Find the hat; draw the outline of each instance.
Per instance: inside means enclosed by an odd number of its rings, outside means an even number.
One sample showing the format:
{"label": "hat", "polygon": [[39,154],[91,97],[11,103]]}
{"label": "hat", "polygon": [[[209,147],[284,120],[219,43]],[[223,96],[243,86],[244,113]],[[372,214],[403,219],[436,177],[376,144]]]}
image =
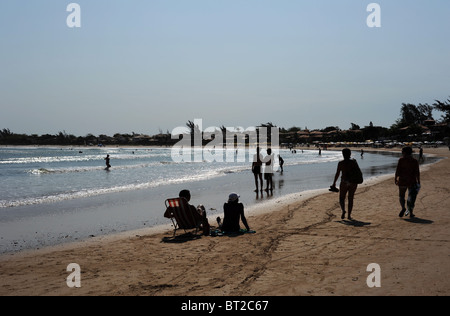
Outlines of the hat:
{"label": "hat", "polygon": [[229,195],[229,199],[228,202],[233,202],[239,199],[241,197],[236,193],[232,193]]}

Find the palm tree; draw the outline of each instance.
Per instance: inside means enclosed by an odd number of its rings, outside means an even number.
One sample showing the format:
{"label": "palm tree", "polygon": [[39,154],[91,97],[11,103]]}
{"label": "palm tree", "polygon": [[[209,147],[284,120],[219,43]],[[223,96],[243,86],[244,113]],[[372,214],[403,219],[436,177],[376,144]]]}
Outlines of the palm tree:
{"label": "palm tree", "polygon": [[200,136],[202,140],[203,138],[203,134],[198,125],[193,122],[189,120],[186,124],[187,127],[189,128],[191,137],[191,146],[194,147],[195,145],[195,136],[201,135]]}
{"label": "palm tree", "polygon": [[439,111],[444,113],[443,117],[442,115],[443,120],[447,123],[450,123],[450,99],[445,100],[447,101],[442,102],[438,100],[435,100],[435,103],[433,104],[434,108],[435,109]]}
{"label": "palm tree", "polygon": [[227,129],[223,124],[220,128],[220,129],[222,133],[223,141],[223,148],[227,147],[226,146],[227,138]]}
{"label": "palm tree", "polygon": [[267,140],[260,139],[261,134],[259,128],[257,128],[258,140],[259,138],[258,144],[260,145],[266,141],[267,141],[268,146],[270,144],[272,144],[272,132],[271,134],[272,128],[277,128],[277,126],[271,122],[267,122],[269,123],[262,124],[258,127],[266,128],[267,134]]}

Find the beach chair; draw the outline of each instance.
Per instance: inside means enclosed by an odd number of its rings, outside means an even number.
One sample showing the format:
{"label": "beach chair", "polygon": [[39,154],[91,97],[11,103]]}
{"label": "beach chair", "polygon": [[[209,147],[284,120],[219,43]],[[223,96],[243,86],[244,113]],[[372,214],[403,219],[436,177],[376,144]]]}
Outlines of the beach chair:
{"label": "beach chair", "polygon": [[196,220],[196,218],[192,212],[194,211],[189,206],[188,201],[184,198],[174,198],[170,199],[167,199],[165,203],[166,207],[166,212],[164,216],[171,219],[174,227],[174,238],[177,230],[182,229],[187,233],[187,230],[192,229],[196,229],[195,235],[200,229],[201,221]]}

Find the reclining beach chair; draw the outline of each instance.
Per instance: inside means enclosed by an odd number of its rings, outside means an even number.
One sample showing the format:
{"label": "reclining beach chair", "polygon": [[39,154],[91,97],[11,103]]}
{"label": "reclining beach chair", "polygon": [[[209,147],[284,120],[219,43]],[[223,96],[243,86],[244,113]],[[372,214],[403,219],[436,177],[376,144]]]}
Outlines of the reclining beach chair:
{"label": "reclining beach chair", "polygon": [[189,206],[188,201],[184,198],[175,198],[171,199],[167,199],[165,203],[166,207],[166,211],[164,216],[171,219],[174,227],[174,238],[177,230],[182,229],[186,232],[186,230],[191,229],[196,229],[195,235],[199,230],[202,223],[198,221],[192,212],[194,211]]}

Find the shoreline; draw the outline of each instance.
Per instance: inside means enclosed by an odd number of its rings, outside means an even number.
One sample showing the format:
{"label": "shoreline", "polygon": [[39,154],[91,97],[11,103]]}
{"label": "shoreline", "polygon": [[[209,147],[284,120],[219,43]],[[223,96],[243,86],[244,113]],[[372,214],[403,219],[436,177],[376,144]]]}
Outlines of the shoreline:
{"label": "shoreline", "polygon": [[[127,238],[132,238],[136,236],[153,236],[173,232],[173,227],[172,223],[168,223],[116,233],[111,233],[79,241],[71,241],[59,244],[47,246],[37,249],[26,249],[8,253],[0,254],[0,262],[8,260],[8,257],[24,256],[50,252],[55,251],[69,250],[92,245],[99,243],[108,243]],[[247,218],[256,217],[264,215],[273,212],[277,212],[279,208],[286,207],[293,204],[303,203],[308,200],[325,194],[329,194],[328,188],[317,189],[304,191],[289,194],[249,206],[245,211]],[[359,189],[376,185],[394,177],[394,174],[384,174],[386,175],[376,176],[365,180],[363,184],[359,186]],[[223,217],[223,213],[219,213],[207,217],[211,225],[216,226],[216,219],[218,216]],[[436,163],[426,165],[421,167],[421,172],[426,171]]]}
{"label": "shoreline", "polygon": [[[323,154],[326,161],[333,155],[333,160],[324,163],[302,164],[290,164],[291,159],[302,161],[301,155],[292,155],[287,158],[287,172],[283,174],[277,172],[274,178],[275,192],[271,193],[255,194],[252,188],[254,184],[253,176],[245,169],[239,168],[232,172],[219,172],[201,181],[192,181],[188,184],[183,181],[177,184],[163,185],[150,188],[140,187],[139,188],[113,191],[76,198],[64,195],[59,200],[57,195],[51,204],[39,203],[2,209],[2,220],[0,224],[1,238],[0,253],[4,254],[31,249],[36,249],[59,244],[88,240],[95,236],[102,236],[170,223],[161,216],[161,210],[164,206],[164,198],[173,197],[188,186],[191,191],[193,205],[204,204],[213,224],[223,212],[222,207],[230,192],[238,192],[247,211],[263,208],[265,203],[289,195],[311,190],[328,188],[336,169],[336,164],[341,154],[336,151]],[[361,166],[371,178],[391,171],[396,156],[368,155]],[[279,204],[271,204],[273,209]]]}
{"label": "shoreline", "polygon": [[[4,217],[7,223],[9,215],[12,221],[8,224],[2,224],[0,228],[3,232],[1,254],[9,254],[29,250],[44,248],[57,245],[90,240],[99,237],[124,233],[147,228],[161,226],[167,228],[170,222],[161,217],[160,210],[163,203],[161,196],[170,196],[186,188],[184,184],[167,187],[160,187],[153,189],[142,189],[95,196],[79,199],[74,199],[59,201],[49,205],[43,204],[21,206],[17,209],[5,209]],[[219,177],[191,184],[190,188],[193,195],[192,204],[204,204],[211,223],[215,225],[217,216],[223,217],[222,207],[228,192],[236,191],[240,194],[247,214],[257,214],[272,210],[288,201],[295,202],[295,199],[317,194],[327,193],[335,171],[336,166],[334,162],[327,162],[326,165],[312,165],[322,170],[320,176],[311,168],[305,172],[302,165],[286,166],[293,169],[288,171],[285,175],[277,176],[274,183],[277,189],[272,194],[264,193],[255,196],[251,188],[254,179],[244,172],[228,174],[226,179]],[[374,171],[375,165],[384,160],[383,155],[376,159],[371,156],[363,164],[367,173],[366,184],[369,177],[377,180],[381,173],[391,172],[393,158],[387,158],[390,163]],[[38,214],[47,214],[42,217]]]}
{"label": "shoreline", "polygon": [[[443,250],[449,248],[448,188],[449,160],[443,159],[432,165],[422,169],[424,187],[417,215],[421,221],[416,223],[398,219],[398,212],[391,212],[386,222],[386,205],[393,203],[396,211],[398,200],[390,174],[365,183],[358,189],[355,201],[355,224],[337,220],[339,213],[337,196],[323,189],[307,193],[303,192],[272,200],[264,207],[255,205],[255,213],[250,207],[246,215],[250,225],[258,234],[236,237],[205,237],[173,243],[162,242],[164,238],[171,235],[170,225],[142,229],[114,235],[94,238],[90,240],[0,256],[0,273],[3,285],[0,295],[187,295],[282,295],[449,295],[450,287],[447,277],[450,270],[448,252]],[[383,269],[383,288],[370,290],[365,284],[367,264],[378,261]],[[69,274],[64,270],[71,261],[79,263],[83,271],[83,286],[79,289],[69,289],[63,280]],[[206,274],[196,262],[215,262]],[[432,150],[435,155],[446,158],[450,156],[447,150]],[[379,199],[386,185],[391,188],[387,197]],[[181,266],[169,273],[169,262]],[[234,277],[230,280],[219,277],[230,272]],[[417,280],[411,280],[411,275],[418,274]],[[432,210],[424,207],[432,203]],[[422,293],[427,287],[430,292]]]}
{"label": "shoreline", "polygon": [[[143,234],[146,235],[155,235],[168,232],[174,229],[172,223],[166,223],[119,232],[112,232],[97,236],[87,238],[80,240],[72,240],[52,245],[48,245],[38,248],[27,248],[4,253],[0,253],[0,262],[4,260],[8,257],[23,254],[38,252],[47,252],[55,250],[63,250],[82,247],[93,243],[114,241],[123,238],[127,238]],[[329,193],[328,188],[320,188],[291,193],[269,199],[262,202],[254,203],[246,207],[246,217],[256,216],[260,216],[274,211],[275,209],[292,204],[304,202],[305,200]],[[394,177],[394,173],[368,177],[360,187],[369,187],[380,183]],[[401,150],[372,148],[365,151],[372,153],[393,153],[397,154]],[[215,226],[217,216],[223,217],[223,212],[220,211],[208,216],[209,223]],[[421,165],[421,172],[426,171],[439,161],[428,164]],[[437,154],[429,153],[426,155],[437,157],[441,159],[446,159],[446,157],[440,157]],[[342,151],[336,148],[334,149],[328,149],[328,151]],[[356,152],[359,148],[351,148],[352,152]]]}

